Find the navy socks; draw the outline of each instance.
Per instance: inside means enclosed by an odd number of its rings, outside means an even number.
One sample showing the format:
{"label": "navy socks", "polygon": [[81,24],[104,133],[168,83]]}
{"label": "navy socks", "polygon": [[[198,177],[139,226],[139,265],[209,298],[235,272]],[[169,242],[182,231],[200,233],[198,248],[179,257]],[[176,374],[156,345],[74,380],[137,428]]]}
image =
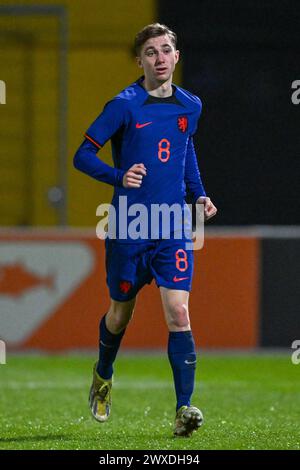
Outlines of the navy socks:
{"label": "navy socks", "polygon": [[173,372],[177,403],[176,412],[182,405],[190,406],[190,401],[194,388],[194,383],[196,364],[196,357],[194,340],[191,331],[185,331],[181,332],[169,332],[168,351],[168,356]]}
{"label": "navy socks", "polygon": [[99,359],[97,367],[97,372],[100,376],[102,378],[107,380],[111,378],[113,374],[113,364],[120,346],[122,338],[125,332],[126,328],[118,334],[112,334],[107,328],[105,319],[106,315],[104,315],[101,320],[100,325],[100,331],[99,354]]}
{"label": "navy socks", "polygon": [[[177,402],[176,411],[183,405],[190,406],[190,402],[194,387],[194,383],[196,364],[196,357],[194,340],[191,331],[185,331],[181,332],[170,332],[168,344],[168,356],[172,368],[174,380]],[[119,334],[113,334],[106,328],[105,316],[103,316],[100,323],[100,338],[99,359],[97,367],[97,372],[102,378],[107,380],[111,378],[113,374],[113,365],[123,337],[126,329],[122,330]]]}

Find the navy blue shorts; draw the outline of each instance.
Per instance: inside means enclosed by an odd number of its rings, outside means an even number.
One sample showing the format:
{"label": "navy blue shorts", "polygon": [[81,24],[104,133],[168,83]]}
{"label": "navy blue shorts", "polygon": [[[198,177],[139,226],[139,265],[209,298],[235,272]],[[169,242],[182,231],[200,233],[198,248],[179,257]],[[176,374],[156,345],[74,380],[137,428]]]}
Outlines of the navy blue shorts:
{"label": "navy blue shorts", "polygon": [[140,289],[146,284],[150,284],[154,278],[158,287],[162,286],[171,289],[190,291],[191,289],[193,270],[193,250],[186,250],[186,244],[187,240],[165,239],[153,241],[149,240],[142,243],[122,243],[116,240],[105,239],[106,255],[106,266],[107,276],[106,280],[109,288],[111,298],[117,301],[127,301],[135,297]]}

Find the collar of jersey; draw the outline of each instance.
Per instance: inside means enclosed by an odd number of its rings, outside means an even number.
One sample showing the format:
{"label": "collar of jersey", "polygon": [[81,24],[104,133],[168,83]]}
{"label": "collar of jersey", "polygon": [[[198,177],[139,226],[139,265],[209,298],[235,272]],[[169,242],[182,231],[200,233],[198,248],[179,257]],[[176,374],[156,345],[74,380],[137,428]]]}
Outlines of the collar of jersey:
{"label": "collar of jersey", "polygon": [[158,100],[159,102],[160,100],[162,101],[169,98],[169,99],[175,95],[176,95],[177,89],[176,85],[172,83],[172,89],[173,91],[171,96],[167,97],[154,97],[154,96],[149,94],[142,84],[142,80],[143,81],[145,77],[144,75],[140,77],[139,77],[137,81],[136,82],[144,92],[145,96],[154,98]]}

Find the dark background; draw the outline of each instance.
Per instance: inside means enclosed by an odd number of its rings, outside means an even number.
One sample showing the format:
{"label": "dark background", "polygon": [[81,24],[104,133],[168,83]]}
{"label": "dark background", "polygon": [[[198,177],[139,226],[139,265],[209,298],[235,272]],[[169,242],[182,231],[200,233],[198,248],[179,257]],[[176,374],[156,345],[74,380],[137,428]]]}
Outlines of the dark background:
{"label": "dark background", "polygon": [[293,1],[221,0],[216,1],[200,0],[164,0],[159,3],[159,19],[177,32],[183,70],[183,87],[198,95],[203,103],[203,110],[195,140],[199,163],[207,194],[212,198],[219,210],[218,215],[212,222],[217,225],[243,225],[252,224],[294,225],[300,223],[299,199],[300,195],[299,175],[300,137],[300,105],[294,105],[291,100],[292,90],[291,85],[294,80],[300,79],[300,2]]}

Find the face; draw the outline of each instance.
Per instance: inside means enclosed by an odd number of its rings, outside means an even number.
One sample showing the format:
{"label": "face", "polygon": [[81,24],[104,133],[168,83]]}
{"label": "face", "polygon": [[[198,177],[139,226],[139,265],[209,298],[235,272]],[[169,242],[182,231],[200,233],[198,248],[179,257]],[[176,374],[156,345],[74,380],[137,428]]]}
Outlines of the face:
{"label": "face", "polygon": [[146,79],[156,82],[166,82],[172,75],[179,58],[179,51],[175,49],[173,43],[168,35],[164,35],[148,39],[143,45],[141,49],[140,55],[137,59],[139,66],[143,68]]}

